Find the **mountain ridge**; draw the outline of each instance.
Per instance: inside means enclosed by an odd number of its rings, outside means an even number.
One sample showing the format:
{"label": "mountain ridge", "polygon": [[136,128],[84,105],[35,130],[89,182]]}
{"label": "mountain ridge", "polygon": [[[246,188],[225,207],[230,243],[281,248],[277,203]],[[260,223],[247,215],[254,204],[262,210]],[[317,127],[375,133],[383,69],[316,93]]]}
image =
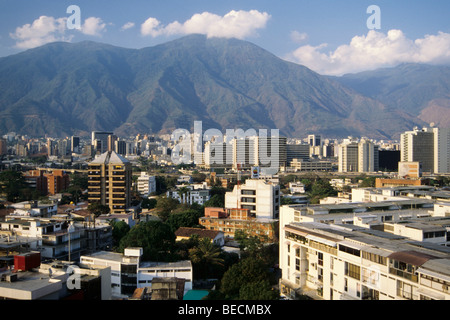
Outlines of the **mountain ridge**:
{"label": "mountain ridge", "polygon": [[353,87],[335,79],[320,75],[303,66],[288,62],[249,42],[235,39],[209,38],[198,35],[192,35],[151,47],[139,49],[130,49],[89,41],[77,43],[52,43],[0,59],[0,84],[3,90],[0,94],[0,132],[14,131],[36,136],[88,135],[92,130],[109,130],[121,135],[132,135],[138,133],[170,133],[177,128],[192,129],[194,121],[203,121],[203,128],[215,128],[222,130],[240,128],[246,130],[250,128],[280,129],[280,133],[289,137],[303,137],[307,134],[316,133],[331,137],[366,136],[377,138],[391,138],[424,122],[404,109],[393,108],[376,97],[367,97]]}

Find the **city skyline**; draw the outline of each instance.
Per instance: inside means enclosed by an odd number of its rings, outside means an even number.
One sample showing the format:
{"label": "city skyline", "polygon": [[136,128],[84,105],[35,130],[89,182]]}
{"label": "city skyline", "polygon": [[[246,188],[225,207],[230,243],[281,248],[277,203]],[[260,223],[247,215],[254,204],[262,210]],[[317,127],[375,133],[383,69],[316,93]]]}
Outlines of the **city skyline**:
{"label": "city skyline", "polygon": [[[152,1],[110,2],[99,0],[93,2],[81,1],[60,1],[56,4],[48,0],[36,2],[26,1],[19,4],[13,1],[5,0],[3,4],[4,8],[0,14],[0,57],[7,56],[54,41],[78,42],[85,40],[97,41],[128,48],[141,48],[153,46],[190,34],[198,33],[213,37],[234,37],[252,42],[284,59],[304,65],[321,74],[339,75],[412,62],[436,64],[448,64],[450,60],[450,25],[446,14],[450,5],[441,1],[374,1],[323,1],[316,3],[301,1],[284,1],[281,5],[272,1],[230,1],[223,3],[200,1],[172,1],[161,3]],[[77,11],[67,10],[73,5],[79,8],[78,16],[72,16]],[[375,17],[371,6],[377,6],[380,14]],[[79,17],[79,28],[74,25]]]}

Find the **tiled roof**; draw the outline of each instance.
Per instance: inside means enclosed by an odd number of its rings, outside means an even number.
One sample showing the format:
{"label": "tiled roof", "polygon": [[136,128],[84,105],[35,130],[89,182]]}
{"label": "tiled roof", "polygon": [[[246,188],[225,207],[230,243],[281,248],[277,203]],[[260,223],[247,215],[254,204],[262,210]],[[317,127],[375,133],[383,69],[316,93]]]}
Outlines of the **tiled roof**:
{"label": "tiled roof", "polygon": [[219,231],[213,230],[209,230],[197,228],[193,228],[181,227],[177,230],[176,229],[175,235],[178,237],[189,237],[192,235],[198,235],[203,238],[208,238],[213,239],[221,232]]}

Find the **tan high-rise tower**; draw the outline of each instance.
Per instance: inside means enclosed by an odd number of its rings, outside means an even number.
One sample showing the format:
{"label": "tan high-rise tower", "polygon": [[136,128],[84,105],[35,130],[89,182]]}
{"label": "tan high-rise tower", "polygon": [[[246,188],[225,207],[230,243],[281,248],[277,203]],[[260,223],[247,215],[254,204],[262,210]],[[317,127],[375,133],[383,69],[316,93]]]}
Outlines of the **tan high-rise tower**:
{"label": "tan high-rise tower", "polygon": [[89,172],[88,199],[90,203],[97,202],[110,207],[111,213],[125,213],[126,209],[130,207],[131,199],[132,178],[131,163],[126,159],[113,151],[109,151],[104,153],[91,162],[89,164]]}

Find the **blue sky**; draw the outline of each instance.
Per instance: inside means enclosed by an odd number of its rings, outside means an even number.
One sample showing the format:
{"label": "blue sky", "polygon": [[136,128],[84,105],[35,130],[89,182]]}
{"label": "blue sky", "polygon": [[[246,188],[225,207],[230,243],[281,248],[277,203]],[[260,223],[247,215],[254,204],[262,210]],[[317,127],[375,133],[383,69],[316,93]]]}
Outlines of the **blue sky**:
{"label": "blue sky", "polygon": [[[403,62],[450,63],[450,0],[413,1],[395,0],[243,0],[239,1],[231,0],[168,0],[164,1],[136,0],[123,1],[113,0],[38,0],[0,0],[0,57],[9,55],[53,41],[66,41],[75,42],[86,40],[102,42],[129,48],[140,48],[157,45],[193,32],[216,36],[235,37],[252,42],[284,59],[303,64],[322,74],[340,74],[396,65]],[[67,29],[66,20],[72,15],[66,12],[68,5],[77,5],[80,9],[81,30]],[[380,7],[381,29],[369,30],[366,21],[372,15],[365,12],[371,4]]]}

